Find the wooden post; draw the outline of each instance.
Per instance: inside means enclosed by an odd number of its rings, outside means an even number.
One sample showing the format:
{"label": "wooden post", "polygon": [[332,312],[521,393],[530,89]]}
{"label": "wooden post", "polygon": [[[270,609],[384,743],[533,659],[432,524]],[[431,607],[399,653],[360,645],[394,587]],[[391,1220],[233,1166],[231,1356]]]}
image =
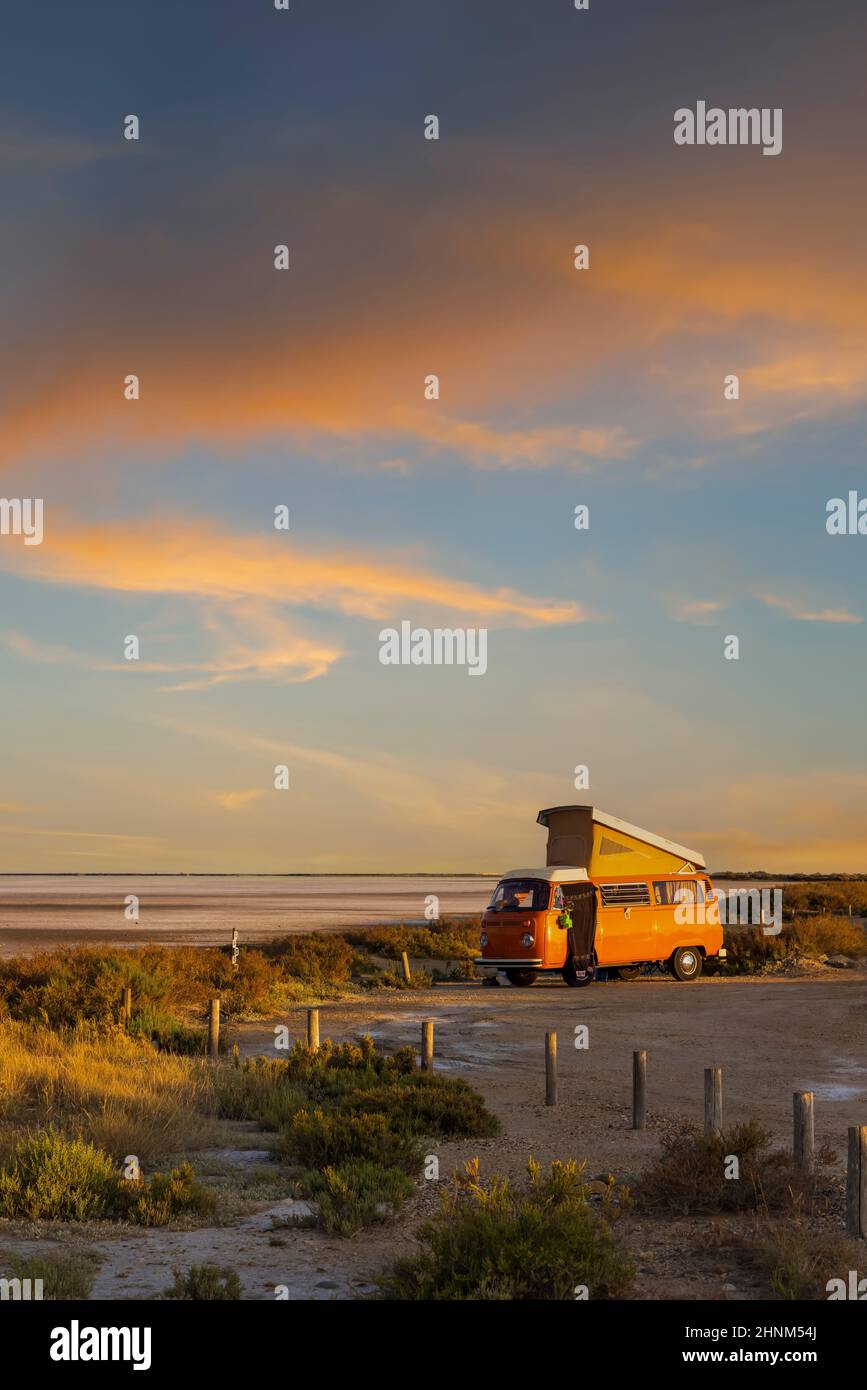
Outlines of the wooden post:
{"label": "wooden post", "polygon": [[240,1068],[240,1052],[238,1043],[236,1041],[232,1046],[232,1057],[234,1068]]}
{"label": "wooden post", "polygon": [[432,1072],[434,1068],[434,1019],[423,1020],[422,1030],[421,1070]]}
{"label": "wooden post", "polygon": [[814,1157],[814,1094],[808,1091],[793,1093],[793,1153],[797,1166],[807,1171],[812,1168]]}
{"label": "wooden post", "polygon": [[407,951],[402,951],[402,960],[403,976],[404,980],[407,984],[411,984],[412,979],[409,959]]}
{"label": "wooden post", "polygon": [[867,1238],[867,1126],[857,1126],[848,1128],[848,1150],[846,1224],[848,1234],[856,1238]]}
{"label": "wooden post", "polygon": [[236,926],[232,933],[232,955],[231,957],[233,969],[236,970],[239,968],[239,934]]}
{"label": "wooden post", "polygon": [[645,1128],[646,1107],[647,1051],[633,1051],[633,1129],[637,1130]]}
{"label": "wooden post", "polygon": [[310,1008],[307,1013],[307,1043],[309,1048],[314,1051],[318,1051],[320,1044],[319,1019],[319,1008]]}
{"label": "wooden post", "polygon": [[705,1069],[704,1102],[704,1129],[706,1135],[714,1134],[720,1134],[722,1130],[722,1068],[718,1067]]}
{"label": "wooden post", "polygon": [[557,1036],[556,1031],[548,1031],[545,1035],[546,1081],[546,1095],[545,1102],[546,1106],[556,1106],[557,1102]]}
{"label": "wooden post", "polygon": [[220,1011],[220,999],[218,995],[210,1000],[208,1039],[208,1053],[210,1057],[216,1059],[219,1053]]}
{"label": "wooden post", "polygon": [[132,1011],[132,986],[125,986],[123,994],[123,1003],[122,1010],[125,1024],[128,1028],[131,1021]]}

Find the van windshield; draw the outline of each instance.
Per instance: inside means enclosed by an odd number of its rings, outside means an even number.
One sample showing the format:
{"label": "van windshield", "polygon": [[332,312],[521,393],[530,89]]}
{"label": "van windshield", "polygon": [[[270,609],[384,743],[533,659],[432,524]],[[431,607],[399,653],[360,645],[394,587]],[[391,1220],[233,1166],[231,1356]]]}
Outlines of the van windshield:
{"label": "van windshield", "polygon": [[528,880],[505,880],[498,885],[488,906],[488,911],[514,911],[518,912],[539,911],[547,909],[550,890],[550,884],[544,881]]}

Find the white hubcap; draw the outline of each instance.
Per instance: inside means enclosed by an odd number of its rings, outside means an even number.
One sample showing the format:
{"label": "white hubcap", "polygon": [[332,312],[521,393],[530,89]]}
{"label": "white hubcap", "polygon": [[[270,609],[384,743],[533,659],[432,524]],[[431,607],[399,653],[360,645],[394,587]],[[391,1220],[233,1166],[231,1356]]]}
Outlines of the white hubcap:
{"label": "white hubcap", "polygon": [[696,963],[694,955],[690,952],[686,952],[681,957],[680,963],[683,971],[690,974],[695,968]]}

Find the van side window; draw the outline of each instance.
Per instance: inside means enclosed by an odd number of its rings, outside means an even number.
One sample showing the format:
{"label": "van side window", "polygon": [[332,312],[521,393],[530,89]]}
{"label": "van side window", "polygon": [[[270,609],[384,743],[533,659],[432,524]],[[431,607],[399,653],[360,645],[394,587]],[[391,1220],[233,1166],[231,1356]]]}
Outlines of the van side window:
{"label": "van side window", "polygon": [[659,906],[686,903],[704,902],[704,884],[691,880],[667,880],[665,881],[655,881],[653,885],[655,904]]}
{"label": "van side window", "polygon": [[562,910],[564,907],[564,900],[562,888],[560,885],[556,885],[554,889],[551,907],[554,910]]}

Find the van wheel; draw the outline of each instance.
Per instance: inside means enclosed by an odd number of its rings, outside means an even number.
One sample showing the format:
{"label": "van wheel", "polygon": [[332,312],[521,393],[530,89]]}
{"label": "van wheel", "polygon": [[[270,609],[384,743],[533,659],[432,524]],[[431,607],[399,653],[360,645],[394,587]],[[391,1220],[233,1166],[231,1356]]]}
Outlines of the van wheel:
{"label": "van wheel", "polygon": [[702,974],[702,957],[700,951],[693,947],[676,948],[670,959],[669,964],[670,970],[675,979],[681,982],[696,980]]}
{"label": "van wheel", "polygon": [[519,987],[528,987],[533,985],[536,980],[536,971],[528,969],[508,969],[504,972],[511,985]]}
{"label": "van wheel", "polygon": [[571,987],[585,987],[591,984],[594,978],[594,968],[591,966],[585,975],[581,976],[576,975],[574,967],[571,962],[562,968],[561,973],[565,983]]}
{"label": "van wheel", "polygon": [[620,980],[631,982],[639,978],[641,972],[641,968],[637,966],[631,967],[621,967],[617,969],[617,976]]}

